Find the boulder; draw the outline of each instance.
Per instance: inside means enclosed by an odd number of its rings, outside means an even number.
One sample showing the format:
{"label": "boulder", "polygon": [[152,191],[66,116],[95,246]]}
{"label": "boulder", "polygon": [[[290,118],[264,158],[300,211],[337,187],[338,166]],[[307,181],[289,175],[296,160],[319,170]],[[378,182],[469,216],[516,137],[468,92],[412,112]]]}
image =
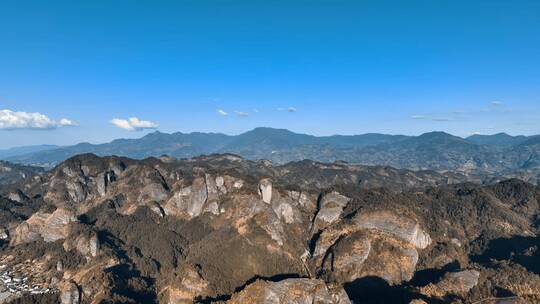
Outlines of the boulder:
{"label": "boulder", "polygon": [[98,255],[100,246],[99,240],[96,234],[94,233],[88,235],[80,235],[75,238],[75,240],[66,240],[63,244],[64,249],[67,251],[74,249],[76,249],[78,252],[87,257],[95,257]]}
{"label": "boulder", "polygon": [[186,267],[183,272],[179,283],[173,284],[169,286],[166,286],[163,293],[165,294],[167,299],[167,303],[182,304],[189,304],[194,303],[194,301],[197,297],[201,297],[203,295],[207,292],[208,283],[204,280],[196,270],[191,267]]}
{"label": "boulder", "polygon": [[259,183],[258,191],[261,198],[265,203],[270,204],[272,199],[272,183],[270,179],[268,178],[263,178]]}
{"label": "boulder", "polygon": [[321,199],[320,204],[320,208],[316,216],[315,221],[315,231],[320,230],[324,228],[337,221],[341,215],[345,206],[346,206],[350,199],[342,195],[337,192],[332,192],[324,195]]}
{"label": "boulder", "polygon": [[351,282],[358,278],[362,273],[363,264],[367,259],[371,250],[371,241],[367,235],[362,233],[355,233],[339,241],[332,249],[332,258],[326,258],[323,268],[328,272],[333,272],[335,277],[341,282]]}
{"label": "boulder", "polygon": [[447,273],[439,282],[435,284],[431,283],[428,285],[421,288],[421,293],[431,297],[443,297],[447,295],[464,295],[475,286],[477,285],[480,274],[477,270],[465,270],[464,271]]}
{"label": "boulder", "polygon": [[231,304],[243,304],[247,303],[254,304],[300,304],[307,303],[349,304],[351,303],[346,293],[341,287],[333,289],[328,287],[324,281],[316,279],[302,278],[296,278],[294,279],[287,279],[276,282],[271,282],[259,280],[249,285],[242,291],[233,295],[231,299],[226,303]]}
{"label": "boulder", "polygon": [[60,303],[63,304],[80,304],[81,302],[81,294],[79,288],[75,282],[69,281],[71,282],[65,282],[59,286],[60,292]]}
{"label": "boulder", "polygon": [[9,237],[9,233],[8,229],[4,228],[0,228],[0,240],[7,240]]}
{"label": "boulder", "polygon": [[398,216],[391,212],[370,212],[356,215],[350,220],[338,222],[324,229],[318,236],[310,263],[312,271],[323,270],[340,283],[352,282],[356,279],[368,276],[374,276],[382,278],[391,284],[397,284],[411,279],[415,271],[418,260],[418,253],[417,249],[424,248],[431,242],[429,235],[421,229],[419,224],[413,219],[403,216]]}

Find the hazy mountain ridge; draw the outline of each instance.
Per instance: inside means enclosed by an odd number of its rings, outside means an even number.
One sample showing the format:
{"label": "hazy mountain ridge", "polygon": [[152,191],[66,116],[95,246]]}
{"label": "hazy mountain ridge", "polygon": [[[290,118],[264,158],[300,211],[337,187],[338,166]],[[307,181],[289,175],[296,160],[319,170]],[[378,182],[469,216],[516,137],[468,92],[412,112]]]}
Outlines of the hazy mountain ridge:
{"label": "hazy mountain ridge", "polygon": [[6,159],[17,163],[39,165],[50,167],[74,155],[84,153],[94,153],[101,156],[118,155],[140,159],[152,156],[168,155],[179,158],[185,158],[216,153],[234,153],[248,159],[267,159],[279,164],[306,159],[327,162],[343,160],[351,163],[373,165],[389,165],[397,168],[438,170],[439,171],[457,171],[467,173],[509,174],[524,171],[528,174],[532,171],[540,170],[540,136],[511,136],[506,134],[484,135],[476,135],[466,138],[457,137],[443,132],[431,132],[416,136],[371,134],[344,136],[338,135],[320,137],[292,132],[284,129],[257,128],[242,134],[233,136],[216,133],[168,133],[154,132],[137,139],[120,139],[104,144],[95,144],[84,143],[56,149],[8,157]]}
{"label": "hazy mountain ridge", "polygon": [[43,151],[56,149],[60,148],[60,146],[54,145],[34,145],[30,146],[26,146],[16,147],[5,149],[0,150],[0,159],[4,159],[5,158],[10,157],[27,154],[39,152]]}
{"label": "hazy mountain ridge", "polygon": [[465,139],[476,144],[482,145],[486,145],[496,147],[506,147],[516,145],[526,141],[531,137],[520,135],[516,136],[512,136],[505,133],[499,133],[491,135],[481,135],[477,134],[470,136]]}

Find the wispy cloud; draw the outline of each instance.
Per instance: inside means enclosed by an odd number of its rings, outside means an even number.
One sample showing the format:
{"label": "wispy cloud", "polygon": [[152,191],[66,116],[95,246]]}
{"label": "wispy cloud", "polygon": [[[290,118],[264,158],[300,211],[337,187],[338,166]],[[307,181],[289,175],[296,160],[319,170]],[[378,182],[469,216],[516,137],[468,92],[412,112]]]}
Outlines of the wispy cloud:
{"label": "wispy cloud", "polygon": [[422,115],[418,114],[419,115],[414,115],[410,116],[411,119],[420,120],[426,120],[438,122],[444,122],[453,121],[453,119],[452,118],[444,117],[435,117],[426,115]]}
{"label": "wispy cloud", "polygon": [[294,113],[297,112],[297,109],[294,107],[290,107],[286,110],[290,113]]}
{"label": "wispy cloud", "polygon": [[437,118],[431,118],[432,121],[441,122],[447,122],[453,120],[449,118],[439,117],[435,117]]}
{"label": "wispy cloud", "polygon": [[221,109],[218,109],[217,111],[218,115],[223,116],[228,116],[228,113],[225,111]]}
{"label": "wispy cloud", "polygon": [[236,115],[240,117],[248,117],[249,115],[249,113],[240,111],[235,111]]}
{"label": "wispy cloud", "polygon": [[147,129],[156,129],[158,126],[158,124],[154,122],[146,120],[140,120],[139,118],[135,117],[130,117],[132,118],[125,119],[115,118],[110,121],[112,124],[119,128],[129,131],[139,131]]}
{"label": "wispy cloud", "polygon": [[490,104],[490,105],[495,106],[501,106],[505,104],[501,101],[492,101]]}
{"label": "wispy cloud", "polygon": [[6,109],[0,111],[0,129],[12,130],[19,129],[54,129],[58,127],[69,126],[74,126],[77,124],[75,122],[67,118],[63,118],[57,121],[52,119],[45,115],[37,112],[18,112]]}

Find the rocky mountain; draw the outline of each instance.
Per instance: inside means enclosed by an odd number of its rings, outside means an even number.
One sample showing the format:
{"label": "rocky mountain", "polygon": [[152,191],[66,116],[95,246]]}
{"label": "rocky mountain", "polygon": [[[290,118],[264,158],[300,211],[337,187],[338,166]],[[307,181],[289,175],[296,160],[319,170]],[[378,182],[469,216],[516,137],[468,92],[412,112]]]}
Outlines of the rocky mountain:
{"label": "rocky mountain", "polygon": [[486,186],[463,181],[469,177],[461,174],[351,165],[343,162],[325,163],[305,160],[276,166],[268,161],[250,161],[231,154],[213,155],[183,160],[167,157],[138,160],[122,157],[102,157],[86,154],[67,159],[51,170],[16,185],[0,187],[1,242],[0,255],[0,302],[7,303],[290,303],[500,303],[538,303],[540,299],[540,235],[540,188],[514,178]]}
{"label": "rocky mountain", "polygon": [[234,153],[251,160],[268,159],[278,164],[307,159],[324,162],[331,162],[341,160],[356,164],[389,166],[417,170],[457,171],[469,175],[482,175],[494,178],[520,176],[536,184],[540,173],[539,165],[540,146],[537,137],[512,136],[505,134],[498,134],[490,136],[472,136],[465,139],[442,132],[432,132],[416,136],[369,134],[350,136],[332,136],[320,137],[294,133],[288,130],[265,128],[257,128],[251,131],[235,136],[212,133],[176,133],[170,134],[155,132],[138,139],[121,139],[98,145],[83,143],[77,145],[7,157],[7,160],[18,163],[51,167],[76,154],[91,153],[102,156],[119,155],[140,159],[145,157],[167,155],[179,158],[187,158],[215,153]]}
{"label": "rocky mountain", "polygon": [[28,177],[33,175],[45,171],[40,167],[28,166],[15,164],[4,161],[0,161],[0,185],[4,185],[18,182]]}

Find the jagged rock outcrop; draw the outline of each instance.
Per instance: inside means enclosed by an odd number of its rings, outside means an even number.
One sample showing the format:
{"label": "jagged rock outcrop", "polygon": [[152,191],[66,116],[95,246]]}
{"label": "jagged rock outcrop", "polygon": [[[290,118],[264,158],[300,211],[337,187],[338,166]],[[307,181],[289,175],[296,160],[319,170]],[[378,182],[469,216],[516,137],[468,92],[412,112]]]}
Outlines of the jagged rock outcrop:
{"label": "jagged rock outcrop", "polygon": [[331,192],[323,196],[319,203],[320,207],[314,221],[315,229],[316,231],[324,228],[338,220],[342,213],[345,207],[350,199],[336,192]]}
{"label": "jagged rock outcrop", "polygon": [[13,237],[11,240],[11,245],[16,245],[35,241],[41,238],[46,242],[53,242],[65,238],[68,234],[68,227],[70,223],[78,221],[74,213],[65,209],[56,209],[53,213],[38,212],[33,215],[27,220],[22,223],[15,229]]}
{"label": "jagged rock outcrop", "polygon": [[398,216],[391,212],[370,212],[357,214],[349,220],[340,222],[322,231],[317,240],[311,262],[312,267],[316,268],[322,265],[322,269],[340,282],[351,282],[359,278],[370,276],[378,276],[391,283],[400,283],[411,279],[415,271],[419,255],[417,249],[425,249],[431,242],[431,238],[425,231],[421,229],[419,223],[414,220],[404,216]]}
{"label": "jagged rock outcrop", "polygon": [[421,288],[421,292],[425,295],[432,297],[432,296],[439,297],[443,297],[447,295],[464,295],[468,292],[474,287],[478,284],[480,273],[475,270],[463,270],[465,271],[447,273],[442,279],[442,280],[434,284],[432,283],[426,286]]}
{"label": "jagged rock outcrop", "polygon": [[270,204],[272,199],[272,183],[270,179],[268,178],[263,178],[259,183],[258,191],[262,199],[265,203]]}
{"label": "jagged rock outcrop", "polygon": [[328,287],[324,281],[313,279],[288,279],[277,282],[271,282],[259,280],[254,283],[249,285],[242,291],[235,295],[226,303],[231,304],[242,304],[246,303],[261,304],[284,304],[307,303],[349,304],[351,303],[344,290],[340,288],[332,289]]}

